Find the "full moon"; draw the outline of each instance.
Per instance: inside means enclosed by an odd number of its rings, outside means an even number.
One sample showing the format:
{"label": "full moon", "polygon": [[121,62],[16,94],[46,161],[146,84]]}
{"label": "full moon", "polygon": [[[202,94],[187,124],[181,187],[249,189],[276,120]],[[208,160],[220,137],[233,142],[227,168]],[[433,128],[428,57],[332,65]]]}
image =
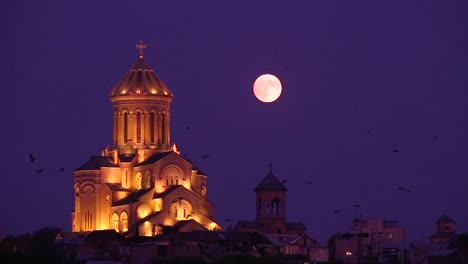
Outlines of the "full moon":
{"label": "full moon", "polygon": [[263,74],[256,79],[253,85],[253,92],[257,99],[263,102],[268,103],[272,102],[278,99],[281,94],[282,90],[282,86],[280,80],[276,76],[269,74]]}

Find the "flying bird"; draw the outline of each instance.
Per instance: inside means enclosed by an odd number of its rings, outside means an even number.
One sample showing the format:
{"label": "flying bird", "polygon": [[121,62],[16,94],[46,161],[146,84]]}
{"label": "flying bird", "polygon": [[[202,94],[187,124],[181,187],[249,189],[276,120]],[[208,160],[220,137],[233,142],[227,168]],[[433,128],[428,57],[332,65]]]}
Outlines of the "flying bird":
{"label": "flying bird", "polygon": [[191,129],[191,126],[186,126],[185,128],[187,131]]}
{"label": "flying bird", "polygon": [[398,190],[410,193],[412,191],[408,189],[403,187],[398,187]]}
{"label": "flying bird", "polygon": [[394,154],[395,153],[399,152],[399,150],[397,149],[393,149]]}
{"label": "flying bird", "polygon": [[223,220],[226,222],[232,221],[230,220],[232,219],[228,218]]}
{"label": "flying bird", "polygon": [[281,183],[283,184],[287,182],[286,178],[285,180],[282,180]]}
{"label": "flying bird", "polygon": [[304,183],[308,184],[312,184],[314,182],[311,180],[309,180]]}
{"label": "flying bird", "polygon": [[59,169],[61,172],[64,172],[64,168],[63,167]]}
{"label": "flying bird", "polygon": [[340,213],[342,211],[340,210],[334,210],[335,215],[336,213]]}
{"label": "flying bird", "polygon": [[209,158],[211,155],[209,154],[204,154],[206,155],[201,155],[202,158],[205,159]]}
{"label": "flying bird", "polygon": [[354,207],[359,208],[357,207],[362,207],[358,204],[355,204]]}
{"label": "flying bird", "polygon": [[40,173],[44,171],[44,169],[42,168],[37,170],[36,169],[35,173]]}
{"label": "flying bird", "polygon": [[36,159],[34,155],[31,153],[29,155],[29,159],[31,163],[34,163]]}

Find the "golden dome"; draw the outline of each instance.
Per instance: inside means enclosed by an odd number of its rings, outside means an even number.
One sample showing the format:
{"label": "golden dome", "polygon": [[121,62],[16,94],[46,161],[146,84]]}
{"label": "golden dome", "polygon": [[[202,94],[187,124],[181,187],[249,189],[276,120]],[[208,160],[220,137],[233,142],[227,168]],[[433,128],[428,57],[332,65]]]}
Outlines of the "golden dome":
{"label": "golden dome", "polygon": [[142,49],[146,47],[141,40],[137,46],[140,50],[139,58],[137,62],[131,68],[123,78],[113,89],[110,95],[112,97],[122,96],[143,95],[148,95],[165,96],[172,97],[173,95],[167,87],[159,78],[154,71],[148,64],[144,62],[144,58],[143,54]]}

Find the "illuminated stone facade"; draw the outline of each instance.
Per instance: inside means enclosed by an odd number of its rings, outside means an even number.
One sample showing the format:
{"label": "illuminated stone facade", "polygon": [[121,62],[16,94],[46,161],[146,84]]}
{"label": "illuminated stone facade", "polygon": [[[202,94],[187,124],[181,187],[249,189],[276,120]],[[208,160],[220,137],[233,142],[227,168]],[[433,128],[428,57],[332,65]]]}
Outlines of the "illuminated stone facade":
{"label": "illuminated stone facade", "polygon": [[206,229],[211,230],[221,228],[213,221],[215,205],[206,198],[207,188],[207,175],[195,167],[192,163],[181,156],[175,145],[170,146],[170,104],[174,96],[167,87],[156,75],[149,65],[145,63],[143,53],[144,44],[140,42],[137,46],[140,50],[139,59],[112,91],[110,95],[113,106],[113,146],[108,147],[98,156],[93,156],[74,172],[75,209],[72,213],[72,231],[77,232],[112,229],[125,234],[150,236],[161,232],[163,226],[174,226],[181,230]]}

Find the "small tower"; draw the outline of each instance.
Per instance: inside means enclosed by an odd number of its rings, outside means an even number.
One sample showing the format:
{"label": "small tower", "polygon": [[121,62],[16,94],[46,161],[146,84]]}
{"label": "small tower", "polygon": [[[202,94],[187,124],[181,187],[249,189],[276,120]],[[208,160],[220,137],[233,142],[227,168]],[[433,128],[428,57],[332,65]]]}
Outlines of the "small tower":
{"label": "small tower", "polygon": [[286,196],[287,188],[273,175],[271,165],[270,165],[269,172],[255,188],[256,196],[256,222],[263,223],[268,230],[264,230],[268,233],[285,233],[287,229],[286,222]]}
{"label": "small tower", "polygon": [[430,238],[432,242],[437,243],[447,243],[456,238],[457,237],[456,230],[456,222],[449,216],[445,213],[436,221],[436,233],[433,234]]}
{"label": "small tower", "polygon": [[437,232],[442,233],[456,233],[456,227],[455,229],[456,222],[449,216],[445,213],[437,220],[436,224],[437,226]]}

